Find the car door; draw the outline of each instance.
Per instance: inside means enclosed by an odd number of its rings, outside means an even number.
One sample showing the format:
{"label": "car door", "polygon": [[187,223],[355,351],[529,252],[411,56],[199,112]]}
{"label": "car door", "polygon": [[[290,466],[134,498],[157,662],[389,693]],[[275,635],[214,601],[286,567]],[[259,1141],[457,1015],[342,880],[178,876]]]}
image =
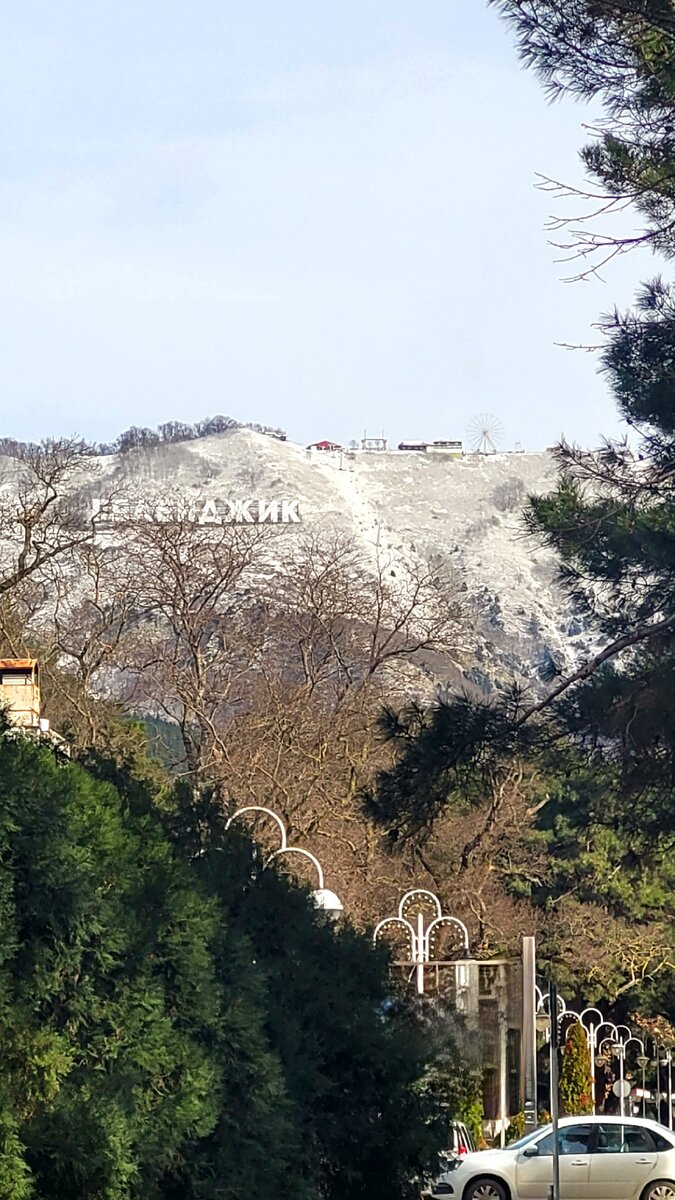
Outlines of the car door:
{"label": "car door", "polygon": [[[594,1128],[589,1124],[581,1123],[562,1126],[558,1132],[561,1196],[566,1200],[589,1200],[593,1195],[589,1188],[590,1158],[589,1149]],[[516,1189],[518,1200],[540,1200],[548,1195],[553,1179],[553,1132],[519,1150],[516,1165]]]}
{"label": "car door", "polygon": [[466,1126],[462,1123],[457,1122],[456,1125],[458,1143],[456,1147],[456,1154],[460,1157],[468,1153],[476,1152],[476,1148],[472,1138]]}
{"label": "car door", "polygon": [[598,1127],[596,1141],[590,1162],[591,1193],[595,1200],[633,1200],[640,1195],[647,1181],[654,1176],[658,1160],[656,1143],[650,1130],[637,1125],[609,1122]]}

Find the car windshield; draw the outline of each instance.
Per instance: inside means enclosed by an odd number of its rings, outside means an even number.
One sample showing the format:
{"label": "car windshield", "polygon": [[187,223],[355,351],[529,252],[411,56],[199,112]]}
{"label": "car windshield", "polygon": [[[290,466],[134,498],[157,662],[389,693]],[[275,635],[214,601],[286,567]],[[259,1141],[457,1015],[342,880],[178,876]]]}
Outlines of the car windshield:
{"label": "car windshield", "polygon": [[536,1137],[547,1132],[552,1128],[549,1124],[545,1126],[540,1126],[526,1134],[516,1141],[509,1143],[507,1148],[510,1150],[518,1150],[531,1142]]}

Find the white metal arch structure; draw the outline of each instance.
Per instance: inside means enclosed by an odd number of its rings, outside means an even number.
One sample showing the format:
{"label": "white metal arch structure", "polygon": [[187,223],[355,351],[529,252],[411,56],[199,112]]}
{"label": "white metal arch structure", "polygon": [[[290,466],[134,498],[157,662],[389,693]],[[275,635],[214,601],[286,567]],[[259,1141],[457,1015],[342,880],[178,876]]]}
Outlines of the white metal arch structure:
{"label": "white metal arch structure", "polygon": [[224,828],[229,829],[234,820],[247,813],[254,812],[263,813],[273,819],[279,828],[281,839],[280,851],[287,849],[287,834],[285,826],[282,820],[277,813],[267,807],[256,805],[250,805],[238,809],[229,817]]}
{"label": "white metal arch structure", "polygon": [[[549,993],[544,993],[537,985],[536,989],[537,999],[537,1012],[544,1013],[550,1017],[550,997]],[[557,1007],[559,1008],[558,1019],[567,1011],[567,1006],[563,997],[557,992]]]}
{"label": "white metal arch structure", "polygon": [[266,861],[265,865],[267,865],[280,855],[290,854],[294,853],[302,856],[308,859],[313,863],[317,870],[319,881],[319,888],[324,890],[324,878],[323,871],[318,859],[310,852],[302,848],[294,846],[283,845],[279,849],[273,852]]}
{"label": "white metal arch structure", "polygon": [[[466,954],[469,950],[469,942],[468,931],[464,923],[457,918],[443,914],[441,903],[437,896],[428,889],[412,889],[404,894],[398,906],[398,914],[384,919],[375,927],[373,938],[375,944],[385,929],[394,927],[403,928],[407,935],[410,951],[410,964],[416,976],[416,986],[418,994],[423,994],[425,986],[425,968],[431,963],[431,937],[434,931],[444,925],[460,929],[462,936],[462,948]],[[406,915],[406,911],[414,906],[415,901],[421,902],[417,910],[415,925]],[[434,915],[430,921],[425,919],[424,904],[430,904]]]}
{"label": "white metal arch structure", "polygon": [[[604,1042],[618,1039],[621,1027],[630,1033],[627,1026],[619,1027],[605,1018],[601,1010],[591,1005],[579,1012],[568,1007],[563,997],[557,993],[558,1005],[557,1024],[560,1032],[571,1024],[578,1024],[584,1032],[589,1050],[590,1061],[591,1094],[594,1110],[596,1106],[596,1062]],[[548,993],[543,993],[539,987],[535,986],[537,1014],[544,1014],[550,1018],[550,998]],[[547,1029],[545,1036],[547,1041],[551,1033]],[[600,1033],[609,1029],[609,1035]]]}
{"label": "white metal arch structure", "polygon": [[434,919],[427,928],[425,936],[427,955],[427,961],[432,961],[431,954],[431,936],[434,931],[442,926],[458,928],[461,932],[462,936],[462,948],[467,954],[469,950],[469,940],[467,928],[463,922],[457,918],[449,916],[443,915]]}
{"label": "white metal arch structure", "polygon": [[[623,1063],[630,1043],[635,1043],[641,1048],[641,1057],[637,1062],[642,1069],[644,1086],[644,1069],[647,1064],[643,1040],[635,1035],[627,1025],[617,1024],[606,1018],[600,1009],[594,1006],[588,1006],[580,1012],[569,1008],[558,992],[558,1005],[557,1024],[560,1031],[566,1025],[579,1024],[585,1034],[590,1056],[590,1070],[593,1106],[595,1112],[596,1100],[596,1064],[605,1056],[605,1047],[609,1047],[612,1055],[619,1059],[620,1071],[620,1081],[623,1082]],[[550,996],[535,984],[536,1015],[545,1015],[550,1021]],[[551,1033],[547,1029],[545,1033],[547,1041]],[[621,1103],[623,1113],[624,1100],[622,1096]],[[643,1096],[643,1114],[645,1105]]]}
{"label": "white metal arch structure", "polygon": [[264,866],[268,866],[271,862],[279,856],[289,854],[297,854],[311,861],[317,872],[319,885],[312,893],[315,905],[333,917],[337,917],[343,910],[343,905],[336,893],[325,887],[324,873],[318,858],[311,852],[300,847],[288,845],[288,838],[285,824],[278,814],[265,806],[257,805],[249,805],[236,810],[228,819],[225,826],[226,831],[234,820],[241,816],[252,812],[261,813],[272,818],[278,828],[280,836],[280,846],[265,859]]}
{"label": "white metal arch structure", "polygon": [[439,899],[434,893],[427,889],[420,888],[410,890],[403,895],[398,907],[398,914],[403,918],[405,909],[411,898],[423,897],[430,900],[436,912],[437,917],[442,916],[442,907]]}

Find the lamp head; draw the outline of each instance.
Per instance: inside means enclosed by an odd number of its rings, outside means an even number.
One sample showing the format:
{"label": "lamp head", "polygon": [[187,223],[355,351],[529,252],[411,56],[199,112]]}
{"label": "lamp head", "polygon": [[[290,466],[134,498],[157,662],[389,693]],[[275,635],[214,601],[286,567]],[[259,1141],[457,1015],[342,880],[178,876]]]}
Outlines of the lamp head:
{"label": "lamp head", "polygon": [[318,888],[311,894],[316,908],[321,910],[333,920],[337,920],[340,916],[344,909],[342,902],[334,891],[326,888]]}

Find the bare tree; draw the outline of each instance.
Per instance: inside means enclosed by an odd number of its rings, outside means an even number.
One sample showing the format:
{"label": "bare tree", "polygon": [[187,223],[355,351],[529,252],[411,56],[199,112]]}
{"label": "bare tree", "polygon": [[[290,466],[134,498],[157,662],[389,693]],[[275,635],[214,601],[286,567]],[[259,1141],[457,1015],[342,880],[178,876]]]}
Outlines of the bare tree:
{"label": "bare tree", "polygon": [[426,650],[459,657],[466,638],[466,608],[456,581],[407,556],[389,560],[378,554],[373,560],[349,538],[336,534],[311,535],[288,550],[277,596],[278,619],[290,632],[302,679],[311,692],[320,684],[330,683],[335,697],[341,697],[390,666],[409,662]]}
{"label": "bare tree", "polygon": [[76,549],[91,542],[95,531],[94,517],[84,510],[77,494],[77,484],[90,479],[95,468],[89,447],[77,438],[45,440],[38,446],[22,446],[8,463],[0,480],[0,534],[4,550],[0,578],[0,596],[8,594],[30,577],[35,577]]}
{"label": "bare tree", "polygon": [[264,573],[269,531],[263,527],[246,528],[236,525],[199,525],[178,505],[173,510],[126,527],[123,550],[137,595],[138,616],[124,642],[125,666],[134,682],[131,700],[179,724],[189,772],[207,772],[222,752],[228,712],[238,699],[235,682],[247,679],[253,667],[243,628],[242,610],[253,605],[254,585]]}
{"label": "bare tree", "polygon": [[40,614],[39,629],[46,669],[57,671],[58,687],[80,719],[87,744],[97,746],[101,729],[101,710],[95,698],[115,693],[115,678],[125,666],[126,642],[132,626],[139,618],[139,592],[138,581],[127,557],[110,546],[97,541],[83,544],[74,549],[69,561],[71,570],[63,572],[58,564],[51,573],[45,603]]}

